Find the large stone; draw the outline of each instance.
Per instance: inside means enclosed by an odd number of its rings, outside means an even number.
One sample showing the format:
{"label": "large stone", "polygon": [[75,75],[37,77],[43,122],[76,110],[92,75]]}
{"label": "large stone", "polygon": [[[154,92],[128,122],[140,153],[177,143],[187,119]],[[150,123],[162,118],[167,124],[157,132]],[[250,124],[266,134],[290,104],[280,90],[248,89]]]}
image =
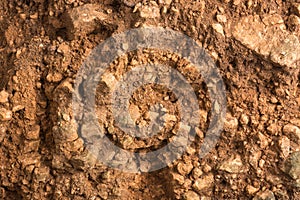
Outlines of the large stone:
{"label": "large stone", "polygon": [[262,57],[275,63],[282,67],[295,68],[298,66],[300,58],[300,44],[298,38],[294,35],[287,31],[285,27],[284,22],[280,15],[274,14],[261,17],[257,15],[244,17],[234,26],[233,31],[233,35],[235,39],[239,41],[248,48],[254,51]]}
{"label": "large stone", "polygon": [[286,162],[286,172],[294,179],[300,179],[300,151],[296,152],[295,152],[291,154],[289,158]]}

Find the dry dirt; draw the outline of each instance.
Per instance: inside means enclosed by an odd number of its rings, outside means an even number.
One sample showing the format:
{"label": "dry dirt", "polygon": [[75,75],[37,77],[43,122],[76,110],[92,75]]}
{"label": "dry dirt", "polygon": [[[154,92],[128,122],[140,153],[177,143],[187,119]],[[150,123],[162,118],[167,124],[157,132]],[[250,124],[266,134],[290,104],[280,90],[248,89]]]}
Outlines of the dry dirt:
{"label": "dry dirt", "polygon": [[[183,199],[191,200],[226,199],[291,199],[300,200],[300,44],[300,0],[197,0],[193,1],[175,0],[142,1],[134,0],[1,0],[0,5],[0,192],[0,199],[88,199],[92,200],[107,199]],[[227,112],[224,129],[217,144],[208,155],[200,160],[197,153],[209,121],[211,104],[207,93],[206,86],[199,74],[189,70],[187,61],[176,55],[158,50],[144,50],[132,52],[117,59],[108,69],[117,79],[125,72],[140,64],[153,63],[163,63],[180,71],[190,82],[198,98],[201,111],[201,126],[197,132],[196,143],[192,144],[181,158],[166,168],[154,172],[137,174],[124,172],[106,167],[98,162],[93,162],[84,146],[84,140],[78,135],[73,123],[71,106],[73,85],[78,71],[89,54],[95,47],[110,36],[130,29],[145,26],[167,27],[185,34],[197,41],[214,60],[226,85],[227,105]],[[108,93],[110,80],[99,82],[96,99],[97,115],[109,138],[122,148],[130,150],[142,149],[147,151],[159,148],[167,143],[177,125],[180,114],[177,108],[175,95],[166,88],[153,85],[147,85],[135,92],[131,100],[130,114],[139,123],[146,123],[150,120],[147,111],[152,104],[159,103],[169,110],[170,122],[160,134],[149,140],[141,140],[129,137],[115,126],[108,107],[109,103]]]}

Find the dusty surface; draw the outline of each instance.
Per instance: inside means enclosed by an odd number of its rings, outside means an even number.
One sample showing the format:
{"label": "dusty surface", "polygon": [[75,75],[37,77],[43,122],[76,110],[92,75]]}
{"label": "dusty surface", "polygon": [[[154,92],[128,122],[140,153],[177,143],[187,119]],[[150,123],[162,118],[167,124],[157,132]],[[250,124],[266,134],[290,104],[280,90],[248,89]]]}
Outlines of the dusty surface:
{"label": "dusty surface", "polygon": [[[0,199],[183,199],[195,200],[202,199],[300,199],[300,96],[299,75],[300,1],[222,0],[201,0],[190,2],[179,0],[140,1],[136,0],[58,0],[52,1],[36,0],[30,1],[24,0],[16,1],[2,0],[0,4],[0,184]],[[196,40],[211,55],[220,71],[226,86],[228,108],[225,126],[217,145],[205,158],[199,159],[197,155],[198,145],[205,136],[210,107],[205,85],[199,75],[186,69],[187,62],[175,55],[159,51],[137,51],[119,58],[111,65],[110,70],[116,78],[126,71],[139,64],[150,62],[161,62],[177,69],[190,81],[198,96],[203,127],[199,127],[197,135],[198,144],[193,144],[180,159],[167,168],[155,172],[142,174],[130,174],[108,168],[94,161],[89,153],[84,149],[83,140],[77,133],[71,111],[72,86],[78,70],[93,48],[110,36],[128,29],[147,25],[168,27],[182,32]],[[152,140],[139,140],[129,137],[115,127],[108,111],[106,94],[109,90],[110,76],[100,83],[97,92],[97,115],[108,135],[117,145],[129,150],[142,148],[146,150],[158,148],[169,140],[171,129],[175,130],[179,114],[172,93],[165,88],[148,85],[136,92],[131,101],[131,116],[139,123],[147,123],[151,117],[146,112],[150,104],[160,103],[171,111],[168,116],[170,122],[163,132]]]}

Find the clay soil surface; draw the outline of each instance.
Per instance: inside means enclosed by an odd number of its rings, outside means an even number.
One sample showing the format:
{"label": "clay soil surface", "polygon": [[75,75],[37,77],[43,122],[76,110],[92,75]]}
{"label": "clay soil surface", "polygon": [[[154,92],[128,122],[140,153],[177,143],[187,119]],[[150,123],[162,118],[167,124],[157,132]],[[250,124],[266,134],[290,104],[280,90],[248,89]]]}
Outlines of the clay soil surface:
{"label": "clay soil surface", "polygon": [[[193,200],[224,199],[263,199],[300,200],[300,65],[300,0],[276,0],[272,1],[256,0],[160,0],[154,1],[142,0],[0,0],[0,199],[70,199],[81,200],[120,199],[182,199]],[[157,49],[143,49],[131,52],[116,59],[107,70],[107,76],[98,84],[96,96],[96,112],[99,123],[110,140],[120,147],[129,151],[151,151],[165,146],[176,133],[181,114],[176,103],[176,97],[168,88],[152,84],[145,85],[134,92],[130,101],[129,109],[131,118],[138,124],[146,126],[156,113],[147,111],[153,105],[158,105],[157,110],[165,109],[167,121],[166,125],[159,134],[149,139],[142,139],[131,137],[116,126],[111,114],[109,93],[113,84],[126,72],[141,64],[160,63],[178,70],[189,82],[198,98],[200,111],[200,125],[196,130],[196,140],[180,158],[165,168],[149,173],[128,173],[108,167],[94,159],[85,147],[86,138],[82,137],[78,132],[72,112],[72,94],[77,73],[94,48],[109,37],[133,28],[146,27],[165,27],[181,32],[195,40],[215,62],[226,88],[227,111],[223,130],[217,143],[206,156],[200,159],[198,153],[210,120],[212,104],[207,91],[207,87],[200,74],[183,58],[175,54]],[[120,159],[120,163],[127,161]]]}

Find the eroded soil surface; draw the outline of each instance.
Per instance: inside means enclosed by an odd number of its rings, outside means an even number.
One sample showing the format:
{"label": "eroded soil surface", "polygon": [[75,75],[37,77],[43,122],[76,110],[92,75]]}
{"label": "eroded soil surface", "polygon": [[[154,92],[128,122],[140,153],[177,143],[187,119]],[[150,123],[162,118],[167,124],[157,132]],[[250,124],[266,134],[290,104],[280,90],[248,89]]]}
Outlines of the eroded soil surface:
{"label": "eroded soil surface", "polygon": [[[143,199],[185,199],[189,200],[224,199],[291,199],[300,200],[300,42],[300,0],[278,0],[274,1],[252,0],[198,0],[194,1],[174,0],[141,1],[134,0],[1,0],[0,4],[0,199]],[[72,93],[77,72],[93,49],[110,36],[134,28],[148,26],[167,27],[185,34],[192,38],[205,49],[215,62],[226,86],[227,112],[223,131],[216,146],[201,160],[197,153],[209,122],[211,106],[206,86],[201,77],[186,60],[169,52],[147,49],[131,52],[116,59],[107,70],[108,74],[98,85],[96,99],[96,112],[99,123],[109,138],[117,145],[125,149],[147,151],[159,148],[167,143],[177,129],[180,115],[174,94],[166,88],[149,84],[134,92],[129,108],[131,117],[137,124],[146,125],[157,113],[147,112],[151,105],[157,104],[168,111],[164,118],[168,121],[165,128],[155,137],[143,140],[131,137],[115,126],[109,106],[109,93],[112,85],[126,72],[138,65],[150,63],[162,63],[180,71],[191,84],[199,100],[201,125],[196,131],[196,142],[191,145],[183,156],[166,168],[150,173],[127,173],[107,167],[94,159],[84,146],[84,138],[78,135],[72,112]]]}

